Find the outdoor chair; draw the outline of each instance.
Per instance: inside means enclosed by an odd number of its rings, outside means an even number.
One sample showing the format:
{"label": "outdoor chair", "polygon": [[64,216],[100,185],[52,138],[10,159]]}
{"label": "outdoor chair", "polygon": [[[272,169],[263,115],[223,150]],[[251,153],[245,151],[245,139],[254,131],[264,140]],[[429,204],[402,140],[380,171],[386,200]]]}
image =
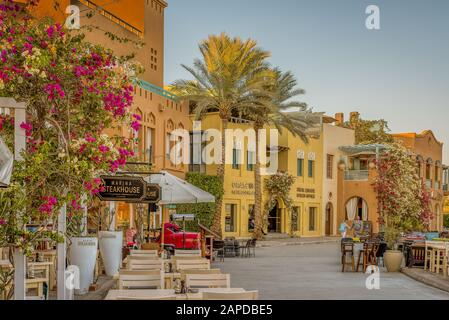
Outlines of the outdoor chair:
{"label": "outdoor chair", "polygon": [[225,245],[224,241],[220,240],[214,240],[213,243],[213,251],[217,252],[217,258],[220,258],[220,261],[223,262],[224,262],[225,255],[224,246]]}
{"label": "outdoor chair", "polygon": [[193,257],[191,258],[201,257],[202,255],[201,250],[175,250],[175,257]]}
{"label": "outdoor chair", "polygon": [[191,274],[221,274],[221,270],[219,269],[185,269],[180,271],[182,281],[185,281],[186,277],[186,275]]}
{"label": "outdoor chair", "polygon": [[236,251],[235,244],[234,240],[228,241],[230,240],[225,240],[224,248],[225,256],[228,257],[236,257]]}
{"label": "outdoor chair", "polygon": [[184,270],[201,269],[205,269],[209,270],[210,268],[210,261],[206,259],[199,259],[195,260],[177,260],[176,263],[176,269],[178,272]]}
{"label": "outdoor chair", "polygon": [[251,259],[251,256],[256,257],[256,245],[257,239],[253,239],[251,240],[250,240],[248,248],[248,255]]}
{"label": "outdoor chair", "polygon": [[230,288],[230,274],[187,274],[185,279],[186,287],[190,289],[193,288]]}
{"label": "outdoor chair", "polygon": [[384,266],[384,259],[383,257],[387,249],[387,244],[385,242],[381,242],[380,244],[379,242],[379,248],[376,255],[378,266],[379,266],[381,259],[382,261],[382,266]]}
{"label": "outdoor chair", "polygon": [[257,291],[246,291],[244,292],[205,292],[201,295],[203,295],[203,300],[217,300],[221,301],[232,300],[258,300],[259,292]]}
{"label": "outdoor chair", "polygon": [[243,258],[244,257],[248,257],[249,255],[249,248],[251,241],[252,240],[247,240],[244,244],[239,246],[239,256]]}
{"label": "outdoor chair", "polygon": [[[354,247],[354,241],[350,238],[343,238],[341,242],[341,254],[342,254],[341,258],[342,268],[342,272],[345,272],[345,268],[347,264],[351,264],[352,266],[352,271],[355,271]],[[347,263],[347,259],[349,255],[351,258],[351,262]]]}
{"label": "outdoor chair", "polygon": [[157,250],[130,250],[130,255],[132,256],[136,256],[148,258],[152,257],[157,259],[158,258],[159,258]]}
{"label": "outdoor chair", "polygon": [[142,298],[142,297],[121,296],[119,296],[115,299],[118,300],[129,300],[127,301],[134,300],[140,301],[153,300],[177,300],[176,295],[169,295],[169,296],[151,297]]}
{"label": "outdoor chair", "polygon": [[147,288],[156,289],[164,289],[165,276],[163,271],[158,270],[146,271],[134,271],[124,270],[119,272],[119,277],[118,284],[119,290],[128,289],[149,289]]}
{"label": "outdoor chair", "polygon": [[129,256],[128,258],[127,269],[130,270],[164,270],[164,265],[163,260],[150,258]]}
{"label": "outdoor chair", "polygon": [[357,263],[356,272],[358,272],[361,261],[359,260],[363,259],[362,263],[363,265],[363,272],[366,272],[368,265],[373,265],[377,266],[377,253],[379,250],[380,243],[367,242],[365,244],[364,242],[364,247],[360,252],[359,254]]}

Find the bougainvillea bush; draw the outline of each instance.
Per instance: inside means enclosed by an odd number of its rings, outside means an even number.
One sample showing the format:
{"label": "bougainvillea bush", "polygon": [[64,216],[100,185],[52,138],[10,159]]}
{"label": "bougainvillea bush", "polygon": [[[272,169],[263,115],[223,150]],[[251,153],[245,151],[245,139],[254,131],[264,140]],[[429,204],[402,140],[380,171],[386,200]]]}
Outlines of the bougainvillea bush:
{"label": "bougainvillea bush", "polygon": [[392,144],[381,156],[377,162],[378,170],[378,175],[374,184],[375,191],[377,192],[380,215],[380,223],[387,227],[400,232],[417,231],[426,227],[432,218],[430,214],[429,205],[429,197],[423,186],[423,184],[417,173],[415,160],[407,151],[405,148],[399,145]]}
{"label": "bougainvillea bush", "polygon": [[[15,164],[11,188],[1,191],[14,203],[24,203],[21,207],[6,205],[0,213],[0,228],[8,228],[7,234],[1,233],[0,245],[11,244],[30,250],[33,244],[43,237],[51,237],[45,229],[46,224],[54,224],[59,209],[66,203],[69,218],[81,214],[82,198],[89,202],[100,189],[100,174],[117,172],[133,154],[131,141],[119,136],[107,136],[103,134],[105,129],[112,129],[118,126],[138,130],[140,125],[138,117],[131,114],[133,88],[131,84],[134,76],[140,71],[139,67],[115,57],[112,52],[100,46],[85,42],[83,33],[70,31],[49,19],[36,19],[24,8],[7,1],[5,5],[0,5],[0,97],[10,97],[27,104],[27,120],[20,125],[27,135],[27,149],[23,154],[24,160]],[[9,142],[13,133],[13,121],[9,118],[1,118],[0,133]],[[23,227],[23,223],[32,223],[41,226],[30,232]]]}

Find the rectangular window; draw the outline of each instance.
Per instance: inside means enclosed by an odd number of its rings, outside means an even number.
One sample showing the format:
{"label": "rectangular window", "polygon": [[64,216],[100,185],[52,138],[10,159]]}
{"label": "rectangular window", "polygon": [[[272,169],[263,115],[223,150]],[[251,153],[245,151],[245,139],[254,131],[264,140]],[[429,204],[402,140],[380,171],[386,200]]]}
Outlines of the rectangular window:
{"label": "rectangular window", "polygon": [[146,145],[146,158],[149,163],[154,163],[154,137],[155,137],[154,133],[154,129],[150,128],[147,128]]}
{"label": "rectangular window", "polygon": [[333,168],[334,156],[332,155],[327,155],[327,178],[329,179],[333,179]]}
{"label": "rectangular window", "polygon": [[254,169],[255,160],[254,157],[254,152],[252,151],[247,151],[247,171],[253,171]]}
{"label": "rectangular window", "polygon": [[240,150],[235,148],[233,150],[232,168],[233,169],[240,169]]}
{"label": "rectangular window", "polygon": [[308,176],[309,178],[313,178],[314,177],[315,167],[315,161],[311,160],[309,160],[308,163]]}
{"label": "rectangular window", "polygon": [[236,232],[235,225],[236,227],[236,209],[237,205],[235,204],[226,204],[225,207],[225,214],[226,212],[225,221],[225,232]]}
{"label": "rectangular window", "polygon": [[204,161],[203,163],[202,154],[203,149],[205,146],[205,142],[202,142],[202,136],[203,132],[194,131],[190,133],[190,160],[189,171],[193,172],[206,173],[206,167]]}
{"label": "rectangular window", "polygon": [[304,159],[297,159],[297,176],[299,177],[303,177],[304,173]]}
{"label": "rectangular window", "polygon": [[309,231],[316,231],[316,214],[317,208],[315,207],[310,207],[309,210]]}
{"label": "rectangular window", "polygon": [[291,231],[294,232],[300,231],[300,212],[299,207],[293,207],[292,210],[291,227]]}
{"label": "rectangular window", "polygon": [[171,140],[171,134],[169,133],[166,134],[165,149],[166,159],[170,159]]}

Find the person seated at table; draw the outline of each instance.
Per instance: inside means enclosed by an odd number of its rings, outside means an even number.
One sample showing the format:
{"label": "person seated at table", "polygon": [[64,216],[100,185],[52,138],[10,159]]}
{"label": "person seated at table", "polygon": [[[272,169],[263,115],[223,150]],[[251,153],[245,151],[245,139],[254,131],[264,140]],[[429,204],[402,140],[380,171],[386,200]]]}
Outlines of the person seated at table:
{"label": "person seated at table", "polygon": [[363,235],[363,221],[361,221],[359,216],[357,216],[355,220],[353,222],[351,230],[352,229],[353,229],[354,237],[359,237]]}

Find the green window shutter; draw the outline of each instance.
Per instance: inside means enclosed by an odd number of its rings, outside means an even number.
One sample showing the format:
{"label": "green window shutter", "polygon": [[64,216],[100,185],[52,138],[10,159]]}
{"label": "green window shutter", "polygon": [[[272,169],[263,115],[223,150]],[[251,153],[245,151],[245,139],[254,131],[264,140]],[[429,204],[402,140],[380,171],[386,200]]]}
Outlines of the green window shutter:
{"label": "green window shutter", "polygon": [[303,175],[304,164],[304,160],[302,159],[297,159],[297,175],[298,177],[302,177]]}
{"label": "green window shutter", "polygon": [[313,160],[309,160],[308,163],[308,176],[309,178],[313,178],[314,176],[314,162]]}

